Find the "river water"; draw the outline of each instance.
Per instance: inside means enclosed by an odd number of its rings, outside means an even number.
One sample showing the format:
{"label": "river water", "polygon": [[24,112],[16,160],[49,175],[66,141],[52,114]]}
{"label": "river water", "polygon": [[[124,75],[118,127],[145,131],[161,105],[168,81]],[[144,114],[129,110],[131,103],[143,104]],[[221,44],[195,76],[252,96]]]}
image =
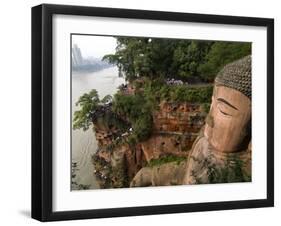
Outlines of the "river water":
{"label": "river water", "polygon": [[[112,95],[117,92],[118,86],[125,82],[124,78],[118,77],[118,71],[117,67],[112,67],[96,72],[91,73],[81,72],[72,72],[72,116],[75,111],[80,108],[74,105],[78,100],[80,96],[87,92],[95,88],[98,92],[100,99],[107,95]],[[77,171],[75,172],[76,176],[73,180],[79,184],[85,185],[89,185],[91,189],[100,188],[95,178],[94,171],[94,167],[91,161],[91,156],[96,152],[97,148],[97,143],[94,132],[91,127],[88,131],[78,130],[72,130],[72,162],[77,162]]]}

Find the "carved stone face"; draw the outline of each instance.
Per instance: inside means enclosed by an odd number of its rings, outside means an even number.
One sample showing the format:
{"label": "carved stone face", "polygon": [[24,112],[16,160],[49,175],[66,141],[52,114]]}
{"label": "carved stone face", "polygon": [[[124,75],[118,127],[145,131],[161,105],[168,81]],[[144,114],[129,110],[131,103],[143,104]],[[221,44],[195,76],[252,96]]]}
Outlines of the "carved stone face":
{"label": "carved stone face", "polygon": [[209,114],[207,118],[204,133],[205,137],[208,139],[209,143],[215,150],[223,152],[235,152],[240,151],[246,148],[249,142],[251,135],[250,126],[251,128],[251,100],[240,92],[234,89],[223,86],[215,86],[212,98],[212,102]]}

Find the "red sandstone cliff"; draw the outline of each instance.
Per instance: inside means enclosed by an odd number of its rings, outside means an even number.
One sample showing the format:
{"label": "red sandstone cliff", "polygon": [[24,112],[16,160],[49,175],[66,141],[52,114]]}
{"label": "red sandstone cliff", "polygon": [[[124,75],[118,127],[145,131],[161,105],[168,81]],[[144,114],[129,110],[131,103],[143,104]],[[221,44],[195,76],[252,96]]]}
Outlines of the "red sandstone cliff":
{"label": "red sandstone cliff", "polygon": [[98,175],[100,179],[101,187],[127,187],[132,179],[140,169],[153,159],[168,155],[181,156],[187,156],[192,145],[197,136],[200,129],[204,123],[204,120],[206,115],[199,104],[179,103],[180,104],[165,102],[161,102],[159,106],[159,110],[153,113],[153,132],[149,139],[132,146],[126,143],[116,145],[118,139],[125,139],[128,134],[117,134],[120,132],[115,128],[108,128],[99,123],[94,123],[94,128],[99,147],[99,149],[93,159],[96,170],[96,175]]}

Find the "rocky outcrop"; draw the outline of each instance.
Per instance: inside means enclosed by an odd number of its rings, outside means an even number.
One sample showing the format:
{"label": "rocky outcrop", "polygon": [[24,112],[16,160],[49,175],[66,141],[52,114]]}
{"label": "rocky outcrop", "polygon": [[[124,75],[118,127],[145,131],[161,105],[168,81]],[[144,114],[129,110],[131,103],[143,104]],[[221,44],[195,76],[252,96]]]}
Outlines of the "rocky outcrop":
{"label": "rocky outcrop", "polygon": [[155,186],[163,186],[178,185],[182,184],[183,178],[184,178],[187,161],[183,161],[179,163],[175,161],[171,162],[156,166],[152,167],[145,167],[140,170],[133,179],[130,184],[130,187],[134,187]]}
{"label": "rocky outcrop", "polygon": [[[161,102],[157,111],[153,112],[153,131],[151,137],[144,141],[132,146],[125,142],[118,142],[125,139],[128,134],[119,132],[115,127],[109,128],[98,122],[94,122],[94,128],[99,147],[99,149],[93,158],[93,162],[95,166],[95,172],[100,180],[100,184],[102,188],[115,187],[128,187],[136,174],[152,160],[160,158],[164,156],[170,156],[187,157],[193,143],[197,136],[199,131],[203,124],[206,115],[199,104],[181,103],[178,104],[166,102]],[[175,167],[172,162],[168,168],[163,169],[163,172],[169,172],[169,167]],[[142,171],[149,171],[147,168]]]}

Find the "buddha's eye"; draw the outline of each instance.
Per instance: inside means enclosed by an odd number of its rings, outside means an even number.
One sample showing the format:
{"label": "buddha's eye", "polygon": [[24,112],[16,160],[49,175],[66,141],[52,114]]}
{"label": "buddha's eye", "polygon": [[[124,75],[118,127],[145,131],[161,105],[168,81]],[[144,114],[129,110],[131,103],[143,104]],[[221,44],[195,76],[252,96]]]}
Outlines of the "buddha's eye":
{"label": "buddha's eye", "polygon": [[217,107],[218,109],[223,115],[228,116],[233,116],[235,115],[237,110],[234,109],[230,107],[224,103],[220,102],[218,102]]}
{"label": "buddha's eye", "polygon": [[218,98],[217,101],[217,107],[222,114],[226,116],[236,116],[234,115],[238,114],[238,109],[226,100],[222,98]]}
{"label": "buddha's eye", "polygon": [[221,109],[220,111],[221,113],[225,115],[231,115],[227,113],[222,111]]}

